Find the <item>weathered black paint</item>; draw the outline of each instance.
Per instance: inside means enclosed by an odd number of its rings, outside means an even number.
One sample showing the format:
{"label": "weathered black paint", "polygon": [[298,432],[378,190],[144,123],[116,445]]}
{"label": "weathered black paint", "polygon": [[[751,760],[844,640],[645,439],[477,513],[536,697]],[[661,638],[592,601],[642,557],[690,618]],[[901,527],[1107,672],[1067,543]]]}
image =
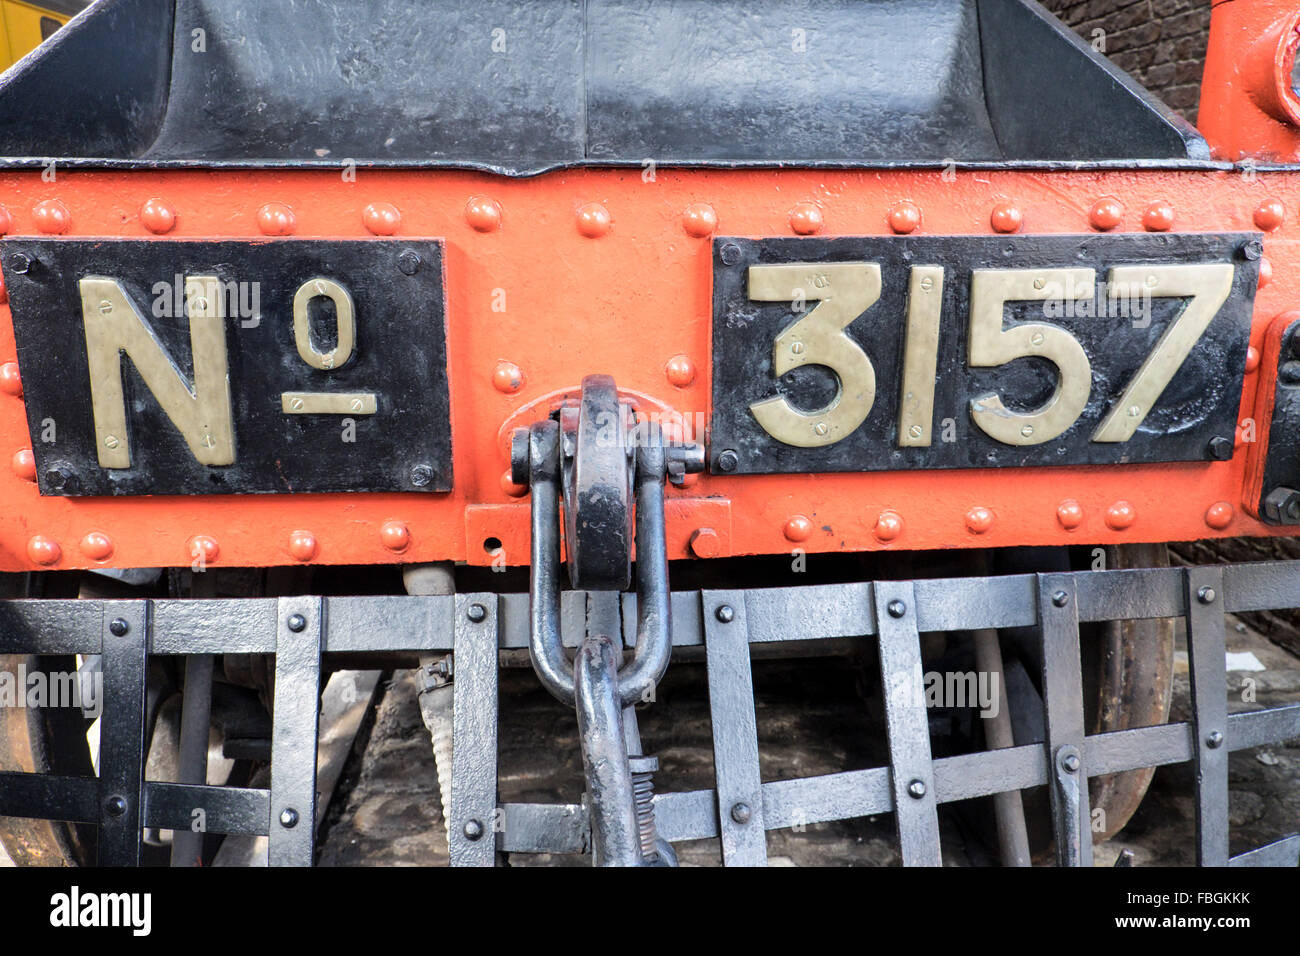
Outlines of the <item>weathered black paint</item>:
{"label": "weathered black paint", "polygon": [[[1234,437],[1259,263],[1244,253],[1257,234],[983,236],[979,237],[907,237],[714,239],[713,398],[710,450],[711,471],[744,474],[1103,464],[1134,462],[1215,460],[1210,442]],[[1044,317],[1042,302],[1007,304],[1004,327],[1029,320],[1063,326],[1081,342],[1093,365],[1090,402],[1074,425],[1059,438],[1036,446],[1009,446],[996,441],[977,428],[968,413],[970,399],[995,390],[1012,411],[1031,411],[1044,403],[1056,386],[1055,368],[1044,358],[1024,358],[998,368],[969,368],[966,360],[971,269],[978,268],[1092,267],[1103,282],[1111,266],[1139,264],[1227,262],[1236,266],[1232,293],[1134,436],[1126,444],[1093,443],[1090,437],[1186,300],[1152,298],[1150,326],[1137,329],[1130,318]],[[784,394],[798,408],[813,410],[825,406],[836,394],[837,378],[822,366],[803,366],[774,383],[771,375],[773,340],[795,319],[790,303],[751,302],[746,295],[746,274],[751,264],[865,261],[881,264],[883,288],[880,300],[846,329],[870,357],[877,376],[876,398],[868,418],[852,435],[828,447],[806,449],[785,445],[764,432],[748,408],[753,402]],[[932,264],[946,266],[931,447],[899,448],[897,436],[909,267]],[[955,441],[943,442],[943,420],[954,419]]]}
{"label": "weathered black paint", "polygon": [[[192,241],[5,238],[1,260],[9,293],[29,425],[41,492],[50,495],[193,494],[370,491],[447,491],[452,483],[441,242],[434,240],[326,240]],[[117,278],[174,362],[193,383],[188,317],[155,317],[156,283],[175,284],[177,276],[215,275],[225,282],[258,283],[259,314],[225,320],[236,459],[232,466],[211,467],[198,463],[127,357],[122,362],[132,463],[129,469],[103,469],[97,461],[79,283],[87,275]],[[315,277],[333,278],[349,290],[355,305],[356,343],[351,361],[332,371],[315,370],[299,357],[293,335],[292,304],[298,286]],[[285,415],[279,398],[284,391],[373,392],[378,396],[374,415]],[[332,308],[311,324],[319,347],[326,348],[336,339]],[[420,267],[407,276],[398,259],[407,250],[419,255]],[[355,421],[355,442],[343,441],[343,419]],[[45,420],[53,420],[56,441],[42,442]],[[32,261],[23,273],[16,270],[24,256]]]}

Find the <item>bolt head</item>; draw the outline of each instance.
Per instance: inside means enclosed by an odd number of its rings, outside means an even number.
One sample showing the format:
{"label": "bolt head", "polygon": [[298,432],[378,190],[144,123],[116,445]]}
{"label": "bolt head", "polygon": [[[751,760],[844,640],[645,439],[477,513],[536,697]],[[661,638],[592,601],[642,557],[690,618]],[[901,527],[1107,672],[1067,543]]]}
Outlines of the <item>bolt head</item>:
{"label": "bolt head", "polygon": [[121,816],[126,812],[127,804],[124,798],[119,795],[112,795],[105,802],[105,809],[111,816]]}
{"label": "bolt head", "polygon": [[1062,761],[1062,765],[1067,772],[1074,773],[1078,771],[1080,766],[1080,758],[1075,754],[1071,753],[1066,755]]}
{"label": "bolt head", "polygon": [[29,270],[33,261],[28,255],[21,253],[17,253],[11,257],[10,262],[11,270],[17,274],[26,274]]}
{"label": "bolt head", "polygon": [[474,623],[479,623],[485,620],[487,616],[487,611],[484,605],[477,603],[473,603],[467,610],[467,616],[470,621]]}
{"label": "bolt head", "polygon": [[420,464],[413,467],[411,471],[410,478],[411,484],[416,487],[423,487],[427,486],[431,483],[433,475],[432,468],[427,465]]}
{"label": "bolt head", "polygon": [[895,599],[888,602],[887,607],[887,613],[894,618],[902,618],[906,613],[907,608],[903,601]]}
{"label": "bolt head", "polygon": [[738,467],[738,454],[733,450],[728,449],[723,451],[719,456],[717,460],[717,464],[720,471],[725,472],[732,472]]}
{"label": "bolt head", "polygon": [[129,633],[130,628],[128,622],[120,617],[110,622],[109,627],[110,632],[113,636],[122,637]]}
{"label": "bolt head", "polygon": [[306,618],[301,614],[296,613],[289,616],[286,623],[289,630],[296,633],[302,632],[306,626]]}
{"label": "bolt head", "polygon": [[1197,592],[1197,599],[1202,604],[1211,604],[1216,600],[1217,594],[1213,587],[1203,586]]}
{"label": "bolt head", "polygon": [[733,243],[725,243],[720,250],[720,258],[724,265],[734,265],[740,260],[741,252],[739,246]]}
{"label": "bolt head", "polygon": [[398,269],[405,275],[410,276],[415,275],[419,270],[421,263],[421,258],[416,252],[408,249],[399,254],[397,258]]}
{"label": "bolt head", "polygon": [[915,799],[922,799],[926,794],[927,788],[924,782],[919,779],[914,779],[907,785],[907,792],[909,796]]}
{"label": "bolt head", "polygon": [[279,817],[280,824],[286,829],[290,829],[296,826],[299,821],[299,813],[293,808],[285,808],[281,813]]}
{"label": "bolt head", "polygon": [[1069,602],[1069,595],[1064,590],[1058,590],[1052,594],[1052,598],[1051,598],[1053,605],[1059,608],[1065,607]]}
{"label": "bolt head", "polygon": [[1219,461],[1227,461],[1231,459],[1234,447],[1234,443],[1231,439],[1221,436],[1210,439],[1207,448],[1207,454],[1211,459]]}
{"label": "bolt head", "polygon": [[752,812],[750,806],[742,801],[732,806],[730,813],[732,819],[737,823],[743,825],[748,823],[752,817]]}
{"label": "bolt head", "polygon": [[715,612],[715,616],[718,621],[722,623],[729,623],[733,621],[735,616],[734,609],[729,605],[724,604],[718,607]]}
{"label": "bolt head", "polygon": [[478,819],[471,819],[464,824],[463,831],[466,838],[471,841],[477,841],[484,835],[484,826]]}
{"label": "bolt head", "polygon": [[1210,749],[1217,749],[1222,745],[1224,738],[1221,732],[1216,730],[1208,734],[1206,738],[1206,744]]}

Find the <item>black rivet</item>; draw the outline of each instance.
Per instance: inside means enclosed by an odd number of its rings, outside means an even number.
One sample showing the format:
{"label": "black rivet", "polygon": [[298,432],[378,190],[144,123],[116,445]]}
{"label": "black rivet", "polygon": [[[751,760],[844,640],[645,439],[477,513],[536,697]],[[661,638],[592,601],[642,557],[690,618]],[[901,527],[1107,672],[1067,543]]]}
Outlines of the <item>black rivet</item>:
{"label": "black rivet", "polygon": [[121,618],[116,618],[110,622],[109,627],[110,633],[117,637],[122,637],[129,633],[130,628],[128,622]]}
{"label": "black rivet", "polygon": [[1212,587],[1206,586],[1202,586],[1197,592],[1198,601],[1203,604],[1210,604],[1214,602],[1217,596],[1215,591]]}
{"label": "black rivet", "polygon": [[289,630],[296,633],[301,632],[306,628],[306,618],[301,614],[295,614],[289,616],[286,623]]}
{"label": "black rivet", "polygon": [[478,819],[471,819],[464,824],[463,831],[466,838],[471,841],[477,841],[483,836],[484,830],[483,824]]}
{"label": "black rivet", "polygon": [[1206,738],[1206,746],[1212,749],[1217,749],[1223,744],[1223,734],[1216,730],[1208,734]]}
{"label": "black rivet", "polygon": [[483,604],[475,603],[470,605],[467,611],[467,616],[470,621],[474,623],[479,623],[485,620],[487,615],[487,611]]}
{"label": "black rivet", "polygon": [[738,802],[731,807],[730,814],[731,818],[737,823],[743,825],[748,823],[752,817],[752,811],[748,804],[742,802]]}
{"label": "black rivet", "polygon": [[731,472],[735,470],[738,465],[738,454],[733,450],[728,449],[723,451],[719,456],[717,460],[717,464],[720,471],[725,472]]}
{"label": "black rivet", "polygon": [[397,261],[399,269],[404,275],[411,276],[417,273],[421,265],[421,258],[416,252],[408,249],[399,254]]}
{"label": "black rivet", "polygon": [[1051,599],[1054,606],[1061,608],[1065,607],[1069,601],[1069,596],[1064,590],[1059,590],[1054,592]]}
{"label": "black rivet", "polygon": [[907,785],[907,792],[909,796],[915,799],[920,799],[924,797],[927,791],[925,783],[919,779],[914,779]]}
{"label": "black rivet", "polygon": [[734,243],[727,243],[722,246],[720,254],[721,260],[724,265],[734,265],[740,260],[741,254],[740,248]]}
{"label": "black rivet", "polygon": [[126,800],[122,796],[114,795],[108,798],[105,802],[105,809],[110,816],[120,816],[124,814],[127,808]]}
{"label": "black rivet", "polygon": [[715,616],[718,621],[722,623],[729,623],[733,621],[735,616],[734,609],[729,605],[719,605],[715,612]]}
{"label": "black rivet", "polygon": [[906,613],[907,609],[905,603],[900,600],[895,599],[888,602],[887,607],[887,612],[891,617],[898,618],[902,618]]}
{"label": "black rivet", "polygon": [[285,808],[281,813],[279,819],[281,825],[287,829],[291,829],[296,826],[299,820],[299,813],[293,808]]}
{"label": "black rivet", "polygon": [[1080,766],[1080,758],[1075,754],[1071,753],[1064,756],[1062,760],[1062,765],[1065,770],[1070,773],[1076,773]]}

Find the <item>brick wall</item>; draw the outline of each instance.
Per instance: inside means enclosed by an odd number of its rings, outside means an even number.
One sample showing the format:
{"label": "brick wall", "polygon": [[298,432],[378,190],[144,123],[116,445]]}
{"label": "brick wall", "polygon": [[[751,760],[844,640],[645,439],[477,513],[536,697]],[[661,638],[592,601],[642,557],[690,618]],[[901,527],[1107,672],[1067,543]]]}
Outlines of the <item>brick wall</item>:
{"label": "brick wall", "polygon": [[1115,63],[1191,121],[1195,122],[1210,16],[1211,0],[1040,0],[1044,6],[1092,44],[1095,38],[1104,42],[1104,53]]}

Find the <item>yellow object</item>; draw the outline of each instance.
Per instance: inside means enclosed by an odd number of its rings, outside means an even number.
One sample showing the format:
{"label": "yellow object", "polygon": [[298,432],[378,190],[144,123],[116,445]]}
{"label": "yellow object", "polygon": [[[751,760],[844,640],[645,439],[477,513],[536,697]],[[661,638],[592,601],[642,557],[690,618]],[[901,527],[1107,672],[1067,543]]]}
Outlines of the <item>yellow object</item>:
{"label": "yellow object", "polygon": [[0,69],[6,69],[50,36],[74,15],[89,4],[90,0],[58,0],[27,2],[23,0],[0,0]]}

